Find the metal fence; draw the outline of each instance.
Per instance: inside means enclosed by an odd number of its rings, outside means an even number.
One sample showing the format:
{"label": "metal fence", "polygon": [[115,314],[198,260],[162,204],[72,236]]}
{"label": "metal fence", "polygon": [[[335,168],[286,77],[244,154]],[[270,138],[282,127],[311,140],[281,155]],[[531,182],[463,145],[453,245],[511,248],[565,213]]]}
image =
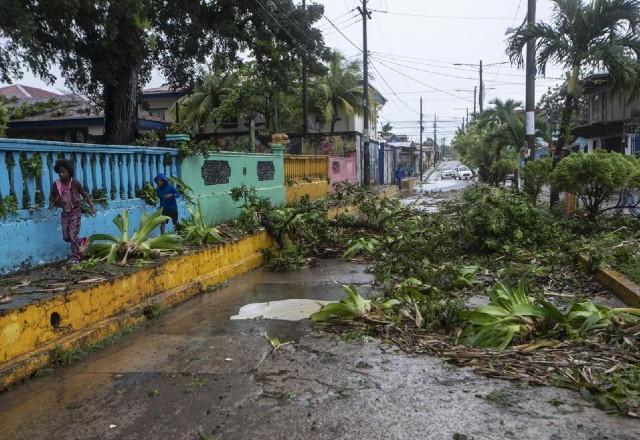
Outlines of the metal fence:
{"label": "metal fence", "polygon": [[284,155],[285,179],[288,181],[292,181],[304,179],[320,179],[328,177],[329,156],[319,155]]}

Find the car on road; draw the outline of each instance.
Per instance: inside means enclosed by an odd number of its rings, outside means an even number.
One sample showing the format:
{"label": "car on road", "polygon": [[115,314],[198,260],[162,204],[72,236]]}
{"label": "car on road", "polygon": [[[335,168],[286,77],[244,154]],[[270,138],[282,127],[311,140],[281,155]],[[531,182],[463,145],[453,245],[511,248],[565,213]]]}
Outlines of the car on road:
{"label": "car on road", "polygon": [[465,179],[472,179],[473,177],[473,172],[466,166],[464,165],[460,165],[455,168],[454,172],[454,176],[455,178],[460,180]]}
{"label": "car on road", "polygon": [[441,170],[440,175],[441,173],[441,178],[449,178],[454,177],[455,173],[455,169],[453,168],[444,168],[444,166]]}

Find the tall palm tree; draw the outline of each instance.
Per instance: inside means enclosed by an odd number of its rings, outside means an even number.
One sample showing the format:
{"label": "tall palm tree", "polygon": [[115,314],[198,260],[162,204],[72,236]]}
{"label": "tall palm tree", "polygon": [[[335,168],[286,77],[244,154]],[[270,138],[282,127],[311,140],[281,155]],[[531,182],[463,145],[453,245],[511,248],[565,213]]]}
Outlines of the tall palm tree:
{"label": "tall palm tree", "polygon": [[363,88],[361,84],[363,77],[359,63],[355,61],[348,62],[340,52],[334,52],[331,57],[326,75],[316,78],[313,85],[313,92],[315,96],[315,101],[322,120],[331,124],[330,132],[334,132],[339,113],[343,114],[348,117],[355,115],[361,115],[363,111]]}
{"label": "tall palm tree", "polygon": [[507,41],[507,54],[512,62],[522,67],[524,63],[522,52],[530,38],[536,39],[538,70],[544,75],[548,63],[553,62],[562,65],[567,71],[567,92],[560,124],[560,135],[554,158],[554,164],[562,158],[562,148],[570,142],[571,120],[577,106],[577,98],[581,92],[579,85],[580,75],[588,70],[604,69],[609,73],[611,84],[618,89],[637,89],[640,78],[640,0],[591,0],[587,2],[583,0],[551,0],[555,6],[551,23],[540,22],[530,26],[525,23],[513,32]]}
{"label": "tall palm tree", "polygon": [[230,96],[238,85],[239,81],[237,72],[230,71],[225,73],[213,72],[205,74],[201,81],[197,84],[192,93],[181,98],[177,101],[173,108],[174,113],[179,110],[180,120],[193,127],[197,130],[203,130],[208,122],[212,122],[212,117],[216,109],[221,106],[226,97]]}

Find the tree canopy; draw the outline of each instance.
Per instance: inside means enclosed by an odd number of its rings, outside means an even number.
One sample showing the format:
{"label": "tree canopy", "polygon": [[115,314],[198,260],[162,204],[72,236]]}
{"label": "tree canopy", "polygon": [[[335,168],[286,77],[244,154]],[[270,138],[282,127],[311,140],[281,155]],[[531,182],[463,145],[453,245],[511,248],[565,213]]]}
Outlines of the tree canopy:
{"label": "tree canopy", "polygon": [[234,0],[210,2],[199,0],[154,1],[150,0],[51,0],[44,2],[33,0],[0,0],[0,42],[0,80],[5,81],[21,77],[25,66],[47,82],[53,81],[52,66],[58,65],[69,88],[101,98],[105,113],[105,136],[107,142],[124,143],[132,140],[136,130],[137,100],[139,88],[149,80],[152,69],[157,68],[165,77],[170,86],[191,88],[202,64],[212,64],[218,70],[224,70],[241,61],[241,56],[253,58],[262,74],[277,81],[286,82],[290,77],[289,65],[305,54],[310,61],[327,56],[320,30],[311,27],[323,15],[323,6],[311,4],[304,10],[291,0]]}

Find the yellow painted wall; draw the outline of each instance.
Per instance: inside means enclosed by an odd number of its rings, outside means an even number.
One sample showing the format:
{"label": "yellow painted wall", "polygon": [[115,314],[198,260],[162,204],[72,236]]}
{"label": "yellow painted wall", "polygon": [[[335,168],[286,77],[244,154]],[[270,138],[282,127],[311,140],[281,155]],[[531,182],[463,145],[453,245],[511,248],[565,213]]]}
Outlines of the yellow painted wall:
{"label": "yellow painted wall", "polygon": [[312,199],[320,199],[326,197],[329,193],[329,182],[324,179],[320,180],[316,180],[309,182],[299,181],[291,185],[286,186],[286,203],[290,204],[300,200],[303,196],[308,195]]}
{"label": "yellow painted wall", "polygon": [[[262,249],[272,246],[273,242],[266,232],[261,232],[255,235],[230,243],[175,257],[155,267],[140,270],[131,274],[81,290],[77,290],[14,310],[0,317],[0,367],[17,357],[35,350],[39,347],[125,311],[139,304],[145,299],[181,287],[184,296],[190,296],[208,286],[220,283],[229,278],[257,267],[262,263]],[[61,318],[59,329],[51,326],[51,316],[55,311]],[[180,295],[176,295],[175,302],[180,302]]]}

